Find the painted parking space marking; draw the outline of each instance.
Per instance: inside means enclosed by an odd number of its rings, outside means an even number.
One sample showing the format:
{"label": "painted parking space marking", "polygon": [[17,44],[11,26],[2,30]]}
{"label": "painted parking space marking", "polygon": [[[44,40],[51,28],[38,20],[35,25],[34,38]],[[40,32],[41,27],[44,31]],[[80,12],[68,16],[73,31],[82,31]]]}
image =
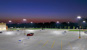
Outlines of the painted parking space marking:
{"label": "painted parking space marking", "polygon": [[62,40],[61,42],[61,50],[62,50]]}
{"label": "painted parking space marking", "polygon": [[71,45],[69,41],[69,44],[71,48],[71,50],[73,50],[72,46]]}
{"label": "painted parking space marking", "polygon": [[55,41],[54,41],[51,47],[52,49],[55,43]]}
{"label": "painted parking space marking", "polygon": [[48,42],[47,40],[46,43],[42,46],[44,47]]}

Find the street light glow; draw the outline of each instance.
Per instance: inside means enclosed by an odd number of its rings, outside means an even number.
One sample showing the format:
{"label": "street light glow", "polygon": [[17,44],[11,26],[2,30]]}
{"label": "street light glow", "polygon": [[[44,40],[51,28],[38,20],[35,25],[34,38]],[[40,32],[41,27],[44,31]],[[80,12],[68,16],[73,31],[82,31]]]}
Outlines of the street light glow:
{"label": "street light glow", "polygon": [[27,21],[27,19],[23,19],[23,21]]}
{"label": "street light glow", "polygon": [[31,23],[33,23],[32,21]]}
{"label": "street light glow", "polygon": [[59,23],[59,21],[55,22],[58,23]]}
{"label": "street light glow", "polygon": [[68,24],[70,23],[69,21]]}
{"label": "street light glow", "polygon": [[[79,40],[81,38],[80,29],[79,27]],[[77,16],[77,20],[78,18],[80,21],[81,17],[82,16]],[[80,28],[80,25],[79,26]]]}
{"label": "street light glow", "polygon": [[9,20],[9,24],[10,23],[13,21]]}
{"label": "street light glow", "polygon": [[86,21],[83,21],[84,24]]}
{"label": "street light glow", "polygon": [[77,16],[77,19],[81,19],[81,16]]}

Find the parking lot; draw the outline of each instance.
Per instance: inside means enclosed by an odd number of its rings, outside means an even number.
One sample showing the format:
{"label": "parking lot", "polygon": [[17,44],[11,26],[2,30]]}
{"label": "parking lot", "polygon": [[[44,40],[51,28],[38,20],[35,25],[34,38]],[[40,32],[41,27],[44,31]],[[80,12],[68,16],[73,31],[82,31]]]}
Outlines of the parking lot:
{"label": "parking lot", "polygon": [[[0,50],[86,50],[87,48],[87,35],[83,32],[81,32],[81,39],[79,39],[79,32],[77,31],[71,31],[65,30],[61,30],[51,29],[53,30],[49,29],[41,30],[37,29],[39,30],[26,30],[12,31],[5,31],[1,33],[0,34]],[[25,34],[30,33],[34,33],[34,35],[32,36],[27,37],[24,33],[27,33]],[[64,32],[65,31],[67,32]]]}

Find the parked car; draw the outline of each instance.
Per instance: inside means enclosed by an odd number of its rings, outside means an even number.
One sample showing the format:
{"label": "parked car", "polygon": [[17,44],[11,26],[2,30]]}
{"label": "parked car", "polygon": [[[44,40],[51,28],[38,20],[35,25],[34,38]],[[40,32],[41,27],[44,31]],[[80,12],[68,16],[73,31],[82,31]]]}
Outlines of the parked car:
{"label": "parked car", "polygon": [[0,33],[2,33],[1,30]]}
{"label": "parked car", "polygon": [[27,36],[33,36],[35,34],[33,33],[28,33]]}

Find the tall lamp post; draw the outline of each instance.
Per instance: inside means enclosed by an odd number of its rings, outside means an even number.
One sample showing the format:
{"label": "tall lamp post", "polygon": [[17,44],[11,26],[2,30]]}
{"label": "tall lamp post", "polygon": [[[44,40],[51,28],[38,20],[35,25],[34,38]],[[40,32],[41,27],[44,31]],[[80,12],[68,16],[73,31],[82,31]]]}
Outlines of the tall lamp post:
{"label": "tall lamp post", "polygon": [[[87,22],[84,20],[83,23],[84,24]],[[83,29],[84,29],[84,28],[83,27]]]}
{"label": "tall lamp post", "polygon": [[[78,23],[79,27],[79,40],[81,38],[80,29],[81,27]],[[77,16],[77,20],[78,18],[80,21],[81,17],[82,16]]]}
{"label": "tall lamp post", "polygon": [[12,21],[11,20],[7,21],[9,22],[11,28],[11,26]]}
{"label": "tall lamp post", "polygon": [[[27,20],[28,19],[23,19],[24,24]],[[25,25],[24,28],[24,35],[26,35],[25,30]]]}
{"label": "tall lamp post", "polygon": [[71,22],[68,22],[68,30],[69,28],[69,23]]}
{"label": "tall lamp post", "polygon": [[[27,20],[28,19],[23,19],[24,24]],[[24,27],[25,29],[25,26]]]}
{"label": "tall lamp post", "polygon": [[43,21],[42,26],[42,30],[44,29],[44,25],[43,27],[44,23]]}
{"label": "tall lamp post", "polygon": [[59,21],[55,22],[57,23],[57,27],[58,27]]}
{"label": "tall lamp post", "polygon": [[32,23],[34,22],[30,22],[31,24],[31,29],[32,27]]}

